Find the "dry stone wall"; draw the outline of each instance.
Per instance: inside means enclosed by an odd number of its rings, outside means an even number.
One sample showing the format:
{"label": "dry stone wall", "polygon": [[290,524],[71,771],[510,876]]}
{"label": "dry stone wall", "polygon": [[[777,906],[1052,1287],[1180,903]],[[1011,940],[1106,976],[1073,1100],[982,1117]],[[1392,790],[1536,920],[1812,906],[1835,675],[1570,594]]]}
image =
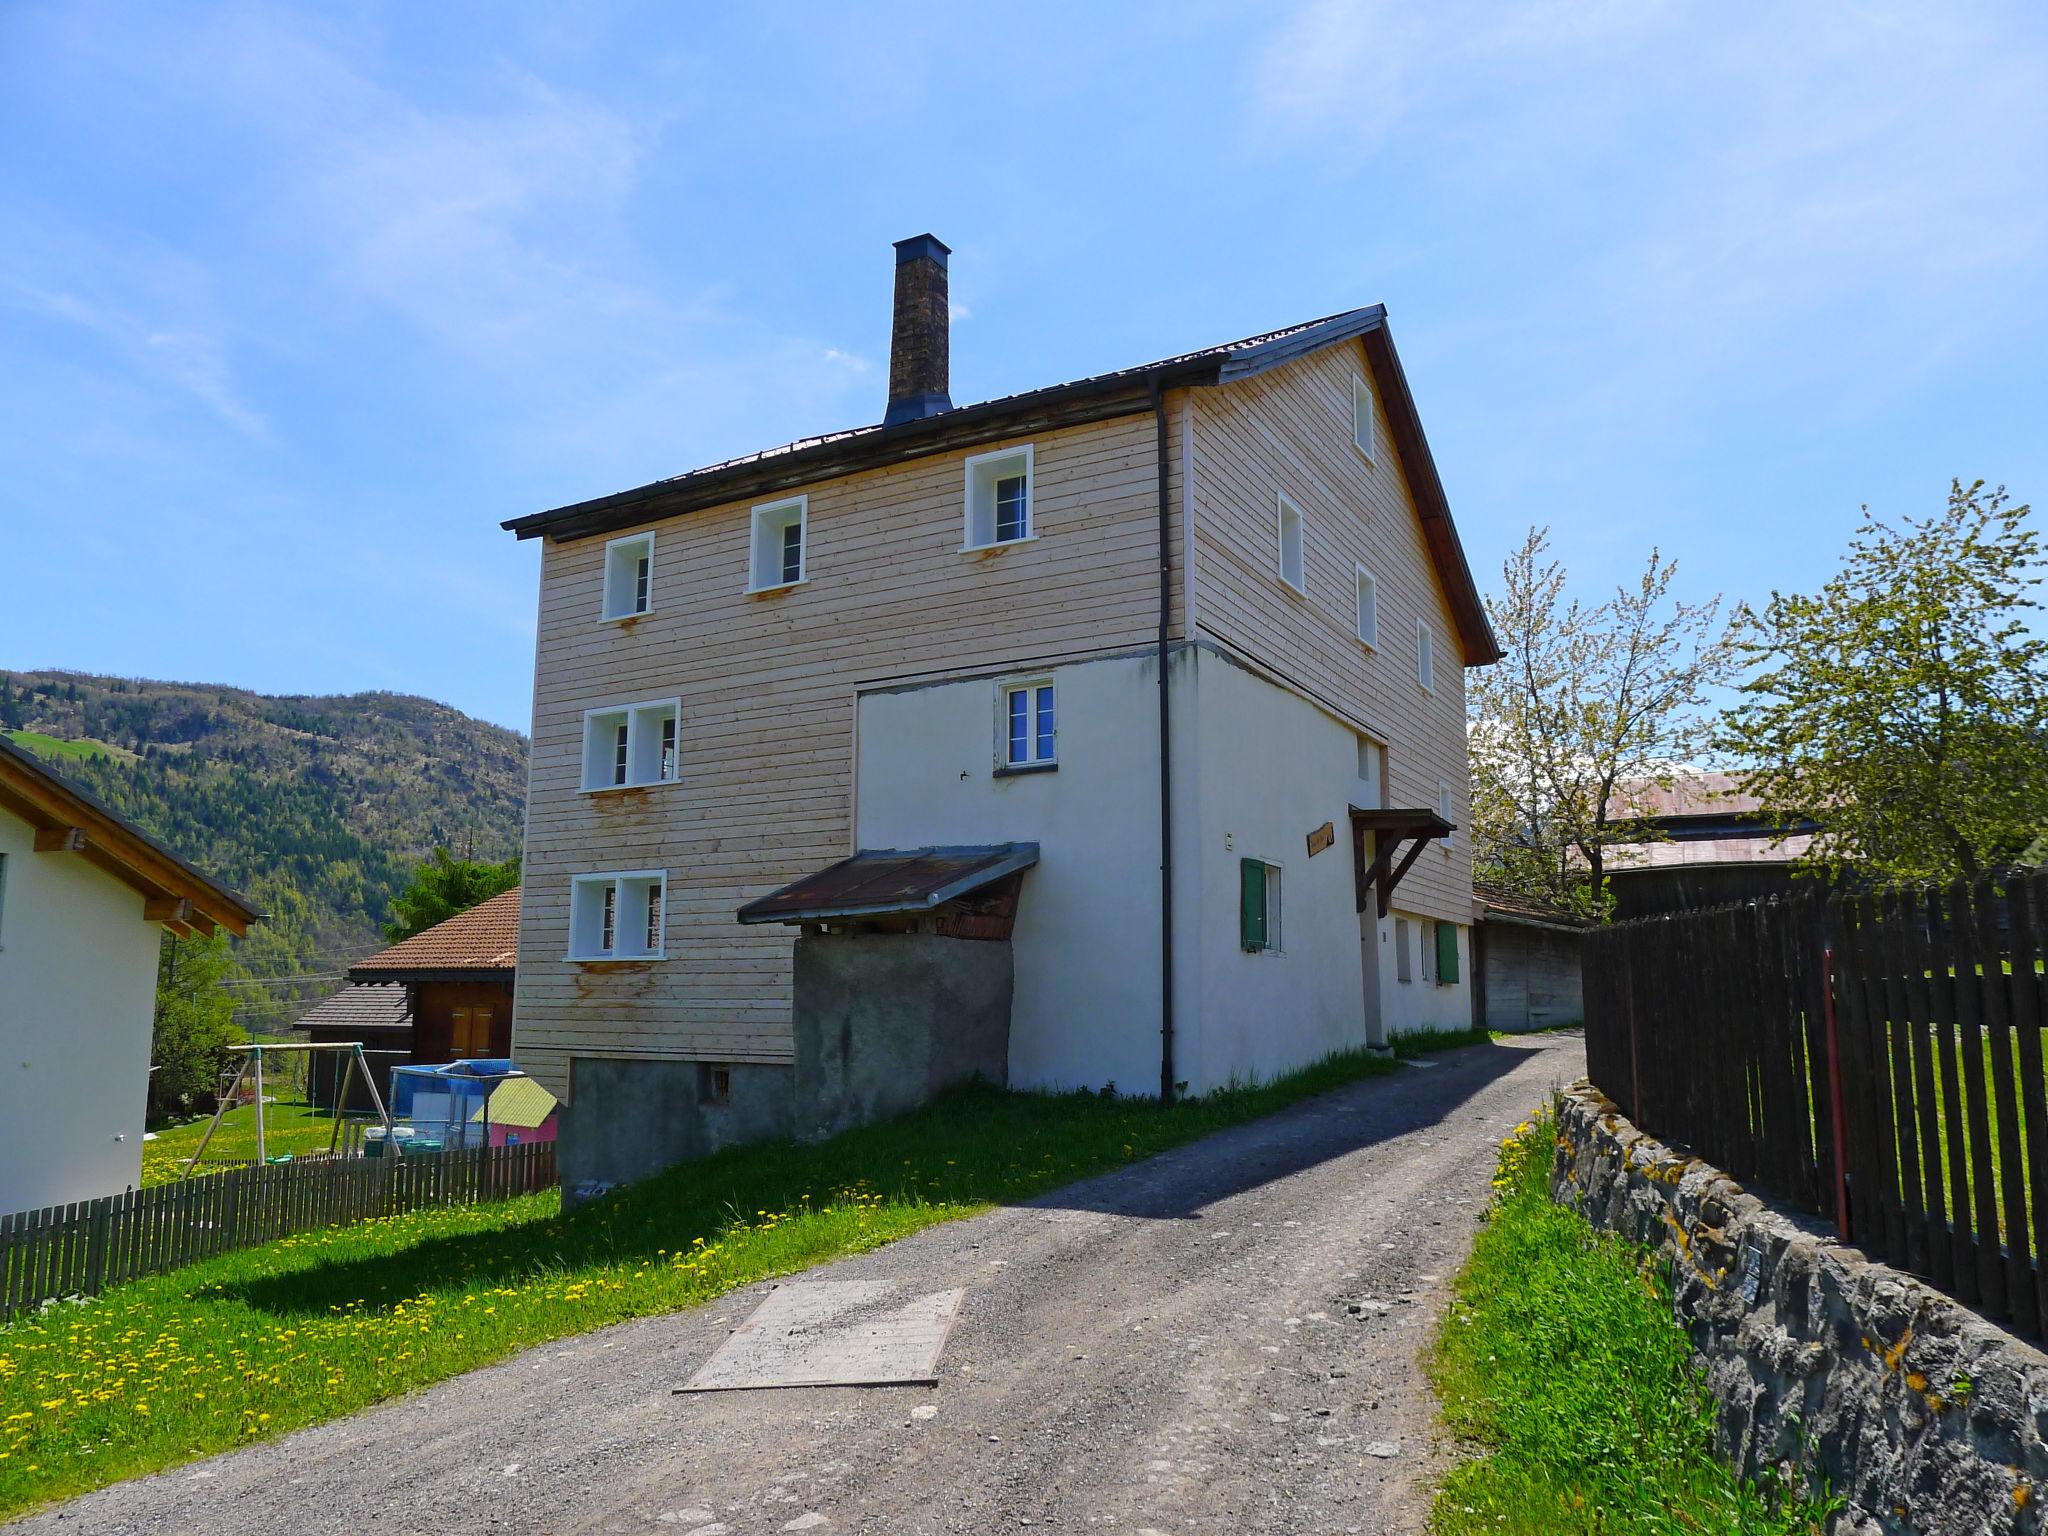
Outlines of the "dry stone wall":
{"label": "dry stone wall", "polygon": [[1835,1535],[2032,1533],[2042,1529],[2039,1502],[2048,1493],[2048,1356],[1924,1284],[1835,1241],[1830,1234],[1766,1206],[1716,1169],[1643,1135],[1596,1088],[1580,1083],[1561,1095],[1552,1197],[1602,1228],[1660,1250],[1670,1260],[1677,1320],[1686,1328],[1719,1409],[1720,1451],[1753,1477],[1771,1469],[1803,1481],[1821,1476],[1848,1504],[1830,1528]]}

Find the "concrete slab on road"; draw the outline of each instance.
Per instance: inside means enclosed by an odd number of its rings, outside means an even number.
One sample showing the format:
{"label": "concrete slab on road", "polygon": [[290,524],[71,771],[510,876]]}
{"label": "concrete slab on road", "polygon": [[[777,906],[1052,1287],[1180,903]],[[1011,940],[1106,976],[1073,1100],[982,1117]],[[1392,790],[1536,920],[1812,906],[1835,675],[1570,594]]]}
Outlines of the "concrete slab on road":
{"label": "concrete slab on road", "polygon": [[859,1283],[880,1309],[956,1288],[966,1293],[933,1386],[677,1392],[772,1291],[765,1282],[698,1309],[555,1342],[371,1411],[85,1497],[10,1529],[81,1536],[94,1533],[627,1532],[728,1536],[775,1532],[977,1533],[1025,1528],[1143,1534],[1419,1532],[1440,1454],[1418,1358],[1488,1195],[1499,1137],[1584,1067],[1580,1039],[1561,1034],[1444,1053],[1432,1069],[1361,1082],[1125,1169],[821,1268],[807,1279]]}

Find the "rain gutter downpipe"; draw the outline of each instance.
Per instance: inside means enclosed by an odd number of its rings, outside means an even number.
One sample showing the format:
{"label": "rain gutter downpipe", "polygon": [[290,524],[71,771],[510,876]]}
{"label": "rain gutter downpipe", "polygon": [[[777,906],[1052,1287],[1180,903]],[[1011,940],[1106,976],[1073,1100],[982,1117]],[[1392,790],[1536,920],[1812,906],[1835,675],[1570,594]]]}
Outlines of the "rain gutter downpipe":
{"label": "rain gutter downpipe", "polygon": [[1172,785],[1170,743],[1169,633],[1172,581],[1168,476],[1168,421],[1159,379],[1155,374],[1148,386],[1157,429],[1157,494],[1159,593],[1157,634],[1161,911],[1160,1107],[1172,1105],[1175,1092],[1174,1021]]}

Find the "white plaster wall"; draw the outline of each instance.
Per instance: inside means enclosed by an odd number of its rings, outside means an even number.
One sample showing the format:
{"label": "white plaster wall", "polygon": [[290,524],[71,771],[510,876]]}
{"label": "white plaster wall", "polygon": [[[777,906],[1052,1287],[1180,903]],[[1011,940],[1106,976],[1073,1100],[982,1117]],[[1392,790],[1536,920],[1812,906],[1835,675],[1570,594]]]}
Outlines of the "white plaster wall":
{"label": "white plaster wall", "polygon": [[[1159,916],[1157,672],[1151,657],[1121,657],[1031,672],[870,693],[861,697],[858,714],[856,840],[861,849],[1037,841],[1041,862],[1026,875],[1013,939],[1016,977],[1010,1052],[1010,1083],[1018,1087],[1097,1088],[1112,1080],[1123,1092],[1156,1093],[1159,1080]],[[998,688],[1003,681],[1050,675],[1056,687],[1058,771],[996,778]],[[1182,662],[1176,660],[1176,734],[1180,736],[1189,706]]]}
{"label": "white plaster wall", "polygon": [[[856,842],[862,849],[1037,840],[1041,862],[1026,878],[1015,934],[1016,974],[1010,1064],[1013,1085],[1157,1091],[1159,1068],[1156,675],[1151,657],[1103,660],[1034,672],[863,694],[858,715]],[[1353,730],[1303,699],[1206,649],[1176,652],[1174,670],[1176,923],[1174,1078],[1197,1094],[1235,1081],[1266,1079],[1366,1041],[1367,996],[1349,836],[1348,807],[1367,802]],[[1049,674],[1058,690],[1060,767],[1055,773],[995,778],[999,684]],[[1379,923],[1379,1003],[1387,1032],[1469,1024],[1469,930],[1460,928],[1460,983],[1444,988],[1395,978],[1392,916]],[[1239,944],[1239,859],[1275,861],[1282,867],[1282,950],[1248,955]],[[1311,859],[1305,839],[1327,820],[1337,841]]]}
{"label": "white plaster wall", "polygon": [[[1459,981],[1446,987],[1424,979],[1420,948],[1423,917],[1395,906],[1380,923],[1382,964],[1379,977],[1383,1012],[1390,1034],[1425,1028],[1458,1030],[1472,1026],[1470,926],[1458,925]],[[1406,918],[1411,981],[1398,981],[1395,957],[1396,918]]]}
{"label": "white plaster wall", "polygon": [[70,853],[34,854],[32,829],[10,813],[0,810],[0,854],[5,854],[4,891],[0,891],[0,1212],[12,1212],[115,1194],[139,1182],[160,928],[143,918],[143,896]]}
{"label": "white plaster wall", "polygon": [[[1364,984],[1348,817],[1349,806],[1360,796],[1356,734],[1307,702],[1209,651],[1197,651],[1199,934],[1192,962],[1200,971],[1200,1015],[1192,1023],[1181,1075],[1198,1092],[1236,1080],[1267,1079],[1331,1053],[1366,1044]],[[1250,856],[1282,866],[1281,950],[1247,954],[1240,942],[1240,860]],[[1309,857],[1306,837],[1327,820],[1337,837],[1328,850]]]}

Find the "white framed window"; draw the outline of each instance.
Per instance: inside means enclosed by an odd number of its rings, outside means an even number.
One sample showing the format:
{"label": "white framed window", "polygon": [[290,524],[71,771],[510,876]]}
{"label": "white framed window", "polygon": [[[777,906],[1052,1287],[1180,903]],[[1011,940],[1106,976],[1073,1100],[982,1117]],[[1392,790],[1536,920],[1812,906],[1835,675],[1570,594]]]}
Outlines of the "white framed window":
{"label": "white framed window", "polygon": [[1434,654],[1433,634],[1424,620],[1418,620],[1416,626],[1416,660],[1418,685],[1426,692],[1434,692]]}
{"label": "white framed window", "polygon": [[1057,766],[1057,712],[1055,688],[1050,678],[1005,683],[998,689],[997,756],[999,770],[1017,771]]}
{"label": "white framed window", "polygon": [[1354,445],[1369,463],[1376,461],[1376,415],[1371,387],[1363,375],[1355,375],[1352,396]]}
{"label": "white framed window", "polygon": [[752,508],[748,592],[758,592],[796,585],[806,580],[807,520],[807,496],[800,496]]}
{"label": "white framed window", "polygon": [[1280,579],[1299,595],[1305,595],[1303,517],[1301,512],[1283,493],[1277,496],[1277,515],[1278,565]]}
{"label": "white framed window", "polygon": [[662,958],[665,947],[665,874],[662,870],[580,875],[572,878],[569,949],[566,958],[581,961]]}
{"label": "white framed window", "polygon": [[[1446,781],[1440,780],[1438,786],[1438,814],[1446,823],[1455,823],[1454,797],[1451,785]],[[1444,846],[1449,847],[1455,845],[1455,829],[1440,840]]]}
{"label": "white framed window", "polygon": [[585,712],[581,786],[585,792],[678,782],[679,777],[680,699],[597,708]]}
{"label": "white framed window", "polygon": [[1372,573],[1361,563],[1355,566],[1356,608],[1356,634],[1359,641],[1369,648],[1376,648],[1378,643],[1376,580]]}
{"label": "white framed window", "polygon": [[967,457],[965,464],[964,550],[973,550],[1025,541],[1034,536],[1032,505],[1033,477],[1033,446],[1028,444]]}
{"label": "white framed window", "polygon": [[1421,980],[1429,985],[1437,984],[1438,925],[1434,920],[1422,919],[1419,923],[1419,941]]}
{"label": "white framed window", "polygon": [[1413,980],[1413,962],[1411,956],[1410,922],[1404,917],[1397,917],[1395,923],[1396,969],[1397,981],[1410,984]]}
{"label": "white framed window", "polygon": [[653,538],[652,532],[610,540],[606,543],[602,613],[606,620],[615,620],[638,616],[651,611],[651,582]]}

